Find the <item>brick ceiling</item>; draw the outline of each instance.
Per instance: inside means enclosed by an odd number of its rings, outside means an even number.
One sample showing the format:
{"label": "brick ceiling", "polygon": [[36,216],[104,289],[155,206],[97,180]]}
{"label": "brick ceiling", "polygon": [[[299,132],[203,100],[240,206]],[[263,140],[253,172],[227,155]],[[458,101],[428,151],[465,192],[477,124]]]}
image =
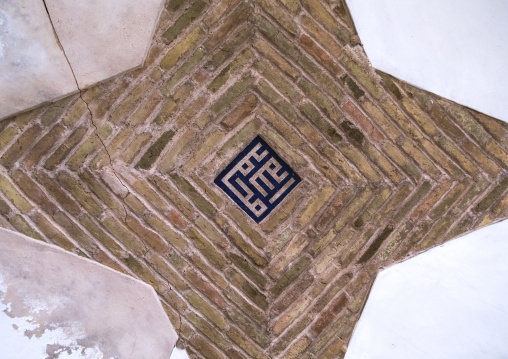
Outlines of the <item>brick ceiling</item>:
{"label": "brick ceiling", "polygon": [[[416,88],[371,68],[343,1],[307,0],[203,1],[172,0],[167,3],[145,66],[55,103],[0,122],[0,225],[60,246],[150,283],[157,291],[172,322],[180,335],[180,346],[185,347],[192,358],[342,358],[378,270],[455,237],[508,216],[508,125]],[[219,173],[258,135],[303,179],[267,218],[257,224],[213,182]]]}

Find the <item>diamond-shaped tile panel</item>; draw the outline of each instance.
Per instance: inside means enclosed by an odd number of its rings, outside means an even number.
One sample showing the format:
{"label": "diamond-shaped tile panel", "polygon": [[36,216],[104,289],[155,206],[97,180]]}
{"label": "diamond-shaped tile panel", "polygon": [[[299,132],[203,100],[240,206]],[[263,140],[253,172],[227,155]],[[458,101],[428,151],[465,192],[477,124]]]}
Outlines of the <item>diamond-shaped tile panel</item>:
{"label": "diamond-shaped tile panel", "polygon": [[214,182],[257,223],[261,222],[301,181],[300,177],[289,167],[261,137],[257,136],[219,175]]}

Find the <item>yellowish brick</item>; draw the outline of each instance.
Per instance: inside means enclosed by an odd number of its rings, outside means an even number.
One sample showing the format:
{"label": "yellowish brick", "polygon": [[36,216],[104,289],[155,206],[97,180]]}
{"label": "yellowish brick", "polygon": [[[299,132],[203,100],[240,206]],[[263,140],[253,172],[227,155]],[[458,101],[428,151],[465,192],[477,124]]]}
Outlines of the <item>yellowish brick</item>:
{"label": "yellowish brick", "polygon": [[204,35],[204,31],[198,25],[177,44],[169,50],[162,60],[160,64],[161,68],[165,69],[169,69],[175,65],[181,57],[191,49]]}
{"label": "yellowish brick", "polygon": [[324,205],[334,192],[336,188],[328,186],[321,190],[308,202],[307,206],[298,219],[298,224],[303,227],[308,224],[311,220]]}
{"label": "yellowish brick", "polygon": [[0,174],[0,190],[20,211],[24,213],[28,212],[34,208],[24,197],[14,186],[7,178]]}

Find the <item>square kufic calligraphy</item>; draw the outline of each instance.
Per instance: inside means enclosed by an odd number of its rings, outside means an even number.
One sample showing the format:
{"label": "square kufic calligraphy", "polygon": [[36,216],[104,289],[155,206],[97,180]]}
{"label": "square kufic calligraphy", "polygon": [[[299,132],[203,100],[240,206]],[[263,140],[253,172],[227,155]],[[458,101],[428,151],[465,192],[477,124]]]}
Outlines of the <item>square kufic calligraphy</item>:
{"label": "square kufic calligraphy", "polygon": [[289,167],[261,137],[257,136],[219,175],[214,182],[257,223],[261,222],[298,184],[302,179]]}

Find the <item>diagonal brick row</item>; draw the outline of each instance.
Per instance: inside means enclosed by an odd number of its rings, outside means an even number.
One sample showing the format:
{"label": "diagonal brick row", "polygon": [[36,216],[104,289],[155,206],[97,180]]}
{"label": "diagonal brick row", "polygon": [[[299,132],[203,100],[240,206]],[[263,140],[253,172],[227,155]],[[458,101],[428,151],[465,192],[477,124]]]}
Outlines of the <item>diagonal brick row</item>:
{"label": "diagonal brick row", "polygon": [[[378,270],[508,215],[508,125],[416,88],[371,68],[359,41],[344,1],[305,0],[193,1],[172,0],[167,3],[144,67],[89,89],[58,102],[0,122],[0,225],[60,246],[148,282],[157,290],[169,317],[180,334],[180,342],[194,358],[342,358]],[[258,133],[303,179],[277,209],[258,225],[213,184],[213,180]]]}

